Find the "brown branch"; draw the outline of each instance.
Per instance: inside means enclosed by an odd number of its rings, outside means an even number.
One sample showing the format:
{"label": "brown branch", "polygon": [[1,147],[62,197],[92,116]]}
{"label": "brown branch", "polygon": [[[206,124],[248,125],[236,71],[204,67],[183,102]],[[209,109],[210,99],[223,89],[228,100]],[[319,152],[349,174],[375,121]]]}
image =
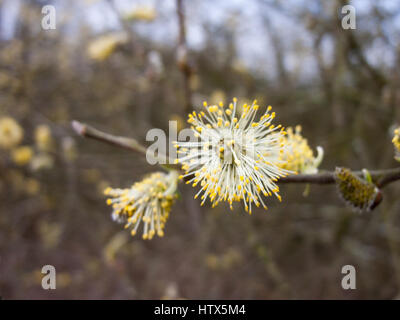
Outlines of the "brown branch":
{"label": "brown branch", "polygon": [[[84,137],[90,138],[113,145],[136,152],[140,153],[147,157],[152,155],[147,153],[147,148],[139,143],[135,139],[108,134],[86,124],[74,120],[72,123],[72,127],[77,134]],[[279,179],[279,183],[298,183],[323,184],[335,184],[335,179],[334,172],[328,171],[323,171],[316,174],[306,174],[292,175]],[[382,188],[391,183],[400,179],[400,167],[397,168],[369,171],[372,179],[378,188]],[[169,164],[167,156],[160,153],[156,158],[152,157],[157,163],[164,164],[163,167],[177,169],[177,165]],[[353,171],[353,173],[359,176],[363,176],[363,171]]]}
{"label": "brown branch", "polygon": [[381,188],[395,181],[400,180],[400,168],[394,168],[396,169],[382,170],[387,172],[382,176],[377,184],[378,187]]}
{"label": "brown branch", "polygon": [[286,177],[282,178],[279,179],[279,183],[302,183],[323,184],[331,184],[335,182],[334,178],[334,174],[331,172],[323,172],[325,173],[313,174],[306,174],[290,175]]}

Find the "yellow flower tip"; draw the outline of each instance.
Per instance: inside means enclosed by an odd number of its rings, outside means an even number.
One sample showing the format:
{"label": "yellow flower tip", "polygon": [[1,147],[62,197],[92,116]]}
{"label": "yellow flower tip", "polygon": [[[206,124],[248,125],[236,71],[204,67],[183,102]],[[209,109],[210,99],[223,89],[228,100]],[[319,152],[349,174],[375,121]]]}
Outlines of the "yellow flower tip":
{"label": "yellow flower tip", "polygon": [[22,146],[18,147],[12,151],[12,158],[15,164],[22,166],[28,164],[31,160],[33,156],[33,151],[31,147],[27,146]]}
{"label": "yellow flower tip", "polygon": [[237,102],[237,98],[235,96],[233,99],[233,102],[237,103],[235,102]]}
{"label": "yellow flower tip", "polygon": [[132,236],[135,236],[136,234],[136,230],[132,229],[130,233],[131,233]]}
{"label": "yellow flower tip", "polygon": [[203,106],[206,107],[207,107],[207,102],[205,101],[203,101]]}

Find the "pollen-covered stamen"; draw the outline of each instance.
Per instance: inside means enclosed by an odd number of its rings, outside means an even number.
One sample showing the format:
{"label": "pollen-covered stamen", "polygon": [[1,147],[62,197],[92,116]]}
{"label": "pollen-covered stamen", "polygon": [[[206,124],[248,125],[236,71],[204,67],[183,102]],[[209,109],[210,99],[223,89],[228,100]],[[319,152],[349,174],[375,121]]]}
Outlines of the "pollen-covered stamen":
{"label": "pollen-covered stamen", "polygon": [[131,232],[132,236],[136,234],[141,221],[143,221],[143,239],[152,239],[155,234],[161,237],[165,234],[163,230],[167,219],[172,206],[176,198],[177,181],[178,175],[176,171],[172,171],[168,174],[159,172],[150,175],[140,182],[133,184],[131,188],[123,189],[117,189],[108,188],[103,192],[110,197],[107,201],[107,205],[112,205],[113,210],[112,215],[113,219],[120,222],[125,222],[125,228],[132,227]]}
{"label": "pollen-covered stamen", "polygon": [[199,184],[200,188],[194,198],[200,197],[202,205],[209,198],[214,207],[221,201],[228,201],[232,209],[232,202],[239,201],[243,202],[246,210],[250,213],[253,205],[267,207],[260,197],[275,194],[280,201],[279,189],[276,184],[277,180],[291,172],[280,167],[283,162],[280,157],[286,146],[282,142],[285,132],[281,125],[275,126],[271,124],[276,115],[269,106],[259,120],[255,121],[259,107],[255,100],[252,105],[244,105],[240,117],[236,115],[237,105],[237,99],[234,98],[227,108],[222,103],[210,106],[204,101],[204,111],[191,113],[188,120],[195,135],[199,140],[195,142],[176,142],[179,157],[177,161],[182,164],[182,169],[186,172],[180,177],[185,179],[195,187]]}
{"label": "pollen-covered stamen", "polygon": [[281,159],[283,160],[282,168],[294,171],[298,173],[313,174],[318,172],[318,167],[321,162],[323,158],[323,151],[322,147],[317,147],[317,155],[315,156],[307,141],[301,134],[301,126],[297,125],[294,130],[290,127],[287,128],[287,135],[282,138],[282,143],[287,146],[285,150],[281,155]]}

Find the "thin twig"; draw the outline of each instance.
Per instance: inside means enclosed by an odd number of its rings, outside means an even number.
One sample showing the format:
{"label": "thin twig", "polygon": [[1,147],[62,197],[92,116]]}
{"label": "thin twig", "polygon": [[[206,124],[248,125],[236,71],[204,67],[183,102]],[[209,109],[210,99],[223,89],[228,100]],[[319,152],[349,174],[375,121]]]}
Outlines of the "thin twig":
{"label": "thin twig", "polygon": [[113,0],[107,0],[107,2],[112,10],[116,16],[121,26],[124,30],[131,38],[134,43],[136,39],[136,38],[132,29],[126,21],[121,15]]}
{"label": "thin twig", "polygon": [[131,41],[130,42],[129,44],[136,54],[139,56],[143,55],[145,53],[145,49],[137,39],[137,37],[134,31],[131,26],[126,19],[122,16],[117,7],[114,1],[115,0],[107,0],[107,2],[115,15],[117,17],[118,21],[122,28],[129,37]]}
{"label": "thin twig", "polygon": [[178,42],[177,59],[178,65],[182,73],[183,77],[183,81],[185,100],[185,110],[184,108],[186,114],[190,113],[192,108],[192,94],[190,86],[190,79],[192,75],[192,69],[188,61],[188,51],[186,37],[185,10],[184,9],[183,0],[177,0],[176,5],[178,21],[179,33]]}
{"label": "thin twig", "polygon": [[[335,176],[334,172],[322,172],[317,174],[305,174],[293,175],[280,179],[278,183],[300,183],[323,184],[335,184]],[[400,180],[400,168],[392,168],[394,169],[389,169],[369,171],[372,179],[377,186],[377,187],[382,188],[390,183],[395,181]],[[353,173],[359,176],[363,175],[363,171],[353,171]]]}
{"label": "thin twig", "polygon": [[158,154],[158,156],[155,156],[150,153],[147,153],[147,148],[139,143],[136,139],[112,135],[99,130],[89,125],[82,123],[78,121],[74,120],[71,124],[75,132],[79,135],[88,138],[90,138],[113,145],[136,152],[140,153],[146,157],[150,157],[154,161],[160,164],[165,164],[168,162],[166,156],[162,154]]}

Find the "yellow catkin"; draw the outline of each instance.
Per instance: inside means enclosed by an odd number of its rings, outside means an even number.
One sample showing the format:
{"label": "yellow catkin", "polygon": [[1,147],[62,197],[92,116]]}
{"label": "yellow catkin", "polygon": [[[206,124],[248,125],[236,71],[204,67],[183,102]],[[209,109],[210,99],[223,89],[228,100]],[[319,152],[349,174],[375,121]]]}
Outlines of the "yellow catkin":
{"label": "yellow catkin", "polygon": [[9,149],[14,147],[21,143],[23,136],[24,132],[22,128],[17,121],[10,117],[0,117],[0,148]]}
{"label": "yellow catkin", "polygon": [[177,198],[176,189],[179,176],[177,171],[171,171],[169,174],[158,172],[152,174],[146,177],[141,181],[134,184],[129,188],[123,189],[106,187],[104,194],[109,197],[105,202],[113,207],[112,216],[114,220],[125,223],[125,228],[131,228],[131,234],[135,235],[140,224],[143,222],[143,230],[142,239],[152,239],[154,235],[163,236],[164,232],[165,223],[168,219],[171,208]]}
{"label": "yellow catkin", "polygon": [[380,200],[380,193],[374,184],[367,181],[357,176],[350,170],[346,168],[337,167],[335,171],[335,178],[339,194],[344,201],[350,206],[354,209],[361,211],[365,210],[370,211]]}
{"label": "yellow catkin", "polygon": [[[296,126],[295,130],[289,126],[286,130],[280,129],[284,137],[281,139],[281,144],[286,146],[283,150],[281,157],[282,163],[280,166],[285,169],[294,171],[298,173],[315,173],[318,171],[317,168],[320,162],[319,157],[315,157],[312,150],[308,144],[308,141],[301,134],[301,126]],[[322,148],[318,147],[318,152],[322,152]],[[270,128],[273,126],[271,124]]]}

